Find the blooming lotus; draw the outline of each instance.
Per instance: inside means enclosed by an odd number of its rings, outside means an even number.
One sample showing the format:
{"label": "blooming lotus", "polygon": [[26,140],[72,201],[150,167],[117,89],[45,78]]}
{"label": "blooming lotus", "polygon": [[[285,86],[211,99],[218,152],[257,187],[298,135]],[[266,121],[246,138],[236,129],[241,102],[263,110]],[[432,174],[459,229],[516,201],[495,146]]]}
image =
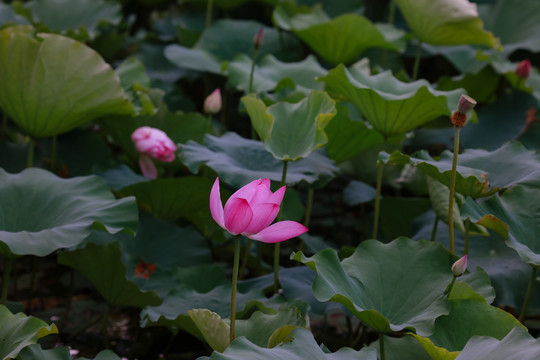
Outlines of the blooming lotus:
{"label": "blooming lotus", "polygon": [[132,141],[134,141],[136,149],[140,153],[139,164],[142,172],[145,177],[152,178],[157,178],[157,170],[151,159],[152,158],[165,162],[172,162],[175,158],[175,152],[177,148],[173,141],[161,130],[145,126],[139,128],[134,131],[131,137]]}
{"label": "blooming lotus", "polygon": [[270,188],[270,179],[261,179],[255,180],[241,188],[231,196],[223,208],[220,196],[219,178],[217,177],[210,193],[210,208],[213,219],[224,229],[234,235],[240,234],[252,239],[267,243],[278,243],[293,238],[307,231],[306,227],[294,221],[281,221],[271,225],[279,211],[286,187],[282,187],[273,193]]}

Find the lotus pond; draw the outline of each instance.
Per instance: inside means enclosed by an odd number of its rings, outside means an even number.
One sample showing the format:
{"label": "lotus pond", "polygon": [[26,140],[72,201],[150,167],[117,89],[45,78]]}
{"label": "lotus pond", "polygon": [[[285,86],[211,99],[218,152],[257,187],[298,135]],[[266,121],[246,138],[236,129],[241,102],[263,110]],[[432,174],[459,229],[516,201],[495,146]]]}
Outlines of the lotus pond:
{"label": "lotus pond", "polygon": [[0,0],[0,358],[65,360],[69,359],[358,360],[531,360],[540,358],[540,144],[540,2],[533,0],[441,0]]}

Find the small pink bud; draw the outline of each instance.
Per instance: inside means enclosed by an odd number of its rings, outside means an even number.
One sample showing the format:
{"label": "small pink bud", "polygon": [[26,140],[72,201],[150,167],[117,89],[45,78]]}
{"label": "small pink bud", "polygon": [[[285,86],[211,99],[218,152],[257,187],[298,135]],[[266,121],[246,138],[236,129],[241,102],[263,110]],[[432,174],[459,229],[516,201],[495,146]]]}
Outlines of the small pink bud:
{"label": "small pink bud", "polygon": [[463,113],[461,114],[466,114],[469,112],[476,106],[477,102],[472,98],[466,95],[461,95],[461,96],[458,103],[458,112]]}
{"label": "small pink bud", "polygon": [[515,70],[516,75],[521,78],[524,79],[528,78],[529,75],[531,70],[531,64],[530,60],[526,59],[524,60],[523,60],[519,63],[518,64]]}
{"label": "small pink bud", "polygon": [[259,49],[262,44],[264,39],[263,34],[263,28],[260,28],[256,34],[255,35],[253,41],[255,49]]}
{"label": "small pink bud", "polygon": [[217,88],[205,99],[204,104],[204,112],[208,114],[216,114],[221,110],[222,104],[221,93],[219,88]]}
{"label": "small pink bud", "polygon": [[452,271],[455,277],[459,277],[462,276],[465,272],[467,268],[467,255],[465,255],[454,263],[452,266]]}

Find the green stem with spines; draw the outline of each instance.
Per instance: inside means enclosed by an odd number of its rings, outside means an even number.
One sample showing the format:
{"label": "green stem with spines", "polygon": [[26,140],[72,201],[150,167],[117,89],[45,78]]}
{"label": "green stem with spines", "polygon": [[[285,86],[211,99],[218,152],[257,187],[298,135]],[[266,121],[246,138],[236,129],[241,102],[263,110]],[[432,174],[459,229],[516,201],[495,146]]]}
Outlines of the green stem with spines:
{"label": "green stem with spines", "polygon": [[518,320],[519,320],[522,324],[524,320],[526,315],[526,312],[531,295],[533,286],[536,279],[536,274],[537,270],[536,266],[531,266],[532,268],[531,275],[529,281],[527,290]]}
{"label": "green stem with spines", "polygon": [[384,335],[383,333],[379,333],[379,338],[380,356],[380,360],[385,360],[385,352],[384,339]]}
{"label": "green stem with spines", "polygon": [[384,164],[384,162],[378,159],[377,164],[377,169],[376,190],[375,201],[374,208],[375,206],[374,213],[374,219],[373,226],[372,239],[377,239],[378,233],[378,227],[380,211],[380,202],[382,183]]}
{"label": "green stem with spines", "polygon": [[[277,293],[279,289],[279,262],[280,248],[280,244],[278,241],[274,246],[274,283],[274,293]],[[288,160],[283,160],[283,169],[282,173],[281,186],[285,186],[286,182],[287,171],[288,165]],[[276,221],[280,221],[282,212],[282,208],[281,207],[277,216]]]}
{"label": "green stem with spines", "polygon": [[213,0],[208,0],[207,6],[206,15],[205,27],[208,28],[210,27],[211,23],[212,16]]}
{"label": "green stem with spines", "polygon": [[413,71],[412,78],[413,81],[417,80],[418,74],[422,51],[422,46],[421,48],[422,43],[420,40],[418,43],[418,47],[417,47],[415,59],[413,67]]}
{"label": "green stem with spines", "polygon": [[454,229],[453,218],[453,212],[455,192],[455,186],[457,167],[457,163],[459,148],[459,141],[460,126],[454,126],[454,147],[452,164],[451,177],[450,185],[449,190],[448,222],[449,230],[449,249],[450,253],[454,254],[455,252]]}

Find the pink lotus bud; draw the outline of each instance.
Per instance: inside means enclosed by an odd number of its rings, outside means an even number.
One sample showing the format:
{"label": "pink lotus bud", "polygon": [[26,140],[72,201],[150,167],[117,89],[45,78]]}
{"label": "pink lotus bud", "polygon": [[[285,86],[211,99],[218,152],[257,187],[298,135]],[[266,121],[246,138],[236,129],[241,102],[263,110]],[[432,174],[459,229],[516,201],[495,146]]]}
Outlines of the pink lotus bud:
{"label": "pink lotus bud", "polygon": [[264,38],[263,33],[263,28],[260,28],[256,34],[255,35],[253,41],[255,49],[259,49],[260,47],[263,43]]}
{"label": "pink lotus bud", "polygon": [[145,126],[137,129],[132,134],[131,138],[134,143],[137,150],[140,154],[139,162],[143,175],[150,178],[157,178],[157,171],[151,159],[152,158],[165,162],[172,162],[175,158],[175,152],[177,148],[173,141],[161,130]]}
{"label": "pink lotus bud", "polygon": [[205,99],[204,104],[204,112],[208,114],[216,114],[221,110],[222,104],[221,93],[219,88],[217,88]]}
{"label": "pink lotus bud", "polygon": [[516,75],[521,78],[524,79],[528,78],[529,75],[532,67],[530,60],[526,59],[524,60],[523,60],[519,63],[518,64],[515,70]]}
{"label": "pink lotus bud", "polygon": [[467,268],[467,255],[465,255],[454,263],[452,266],[452,271],[455,277],[459,277],[462,276],[465,272]]}
{"label": "pink lotus bud", "polygon": [[306,227],[294,221],[281,221],[271,225],[279,211],[286,187],[282,187],[273,193],[270,188],[270,179],[261,179],[255,180],[241,188],[231,196],[223,207],[220,196],[219,180],[217,177],[210,193],[210,209],[213,219],[224,229],[233,235],[241,234],[251,239],[267,243],[281,242],[295,237],[307,231]]}

